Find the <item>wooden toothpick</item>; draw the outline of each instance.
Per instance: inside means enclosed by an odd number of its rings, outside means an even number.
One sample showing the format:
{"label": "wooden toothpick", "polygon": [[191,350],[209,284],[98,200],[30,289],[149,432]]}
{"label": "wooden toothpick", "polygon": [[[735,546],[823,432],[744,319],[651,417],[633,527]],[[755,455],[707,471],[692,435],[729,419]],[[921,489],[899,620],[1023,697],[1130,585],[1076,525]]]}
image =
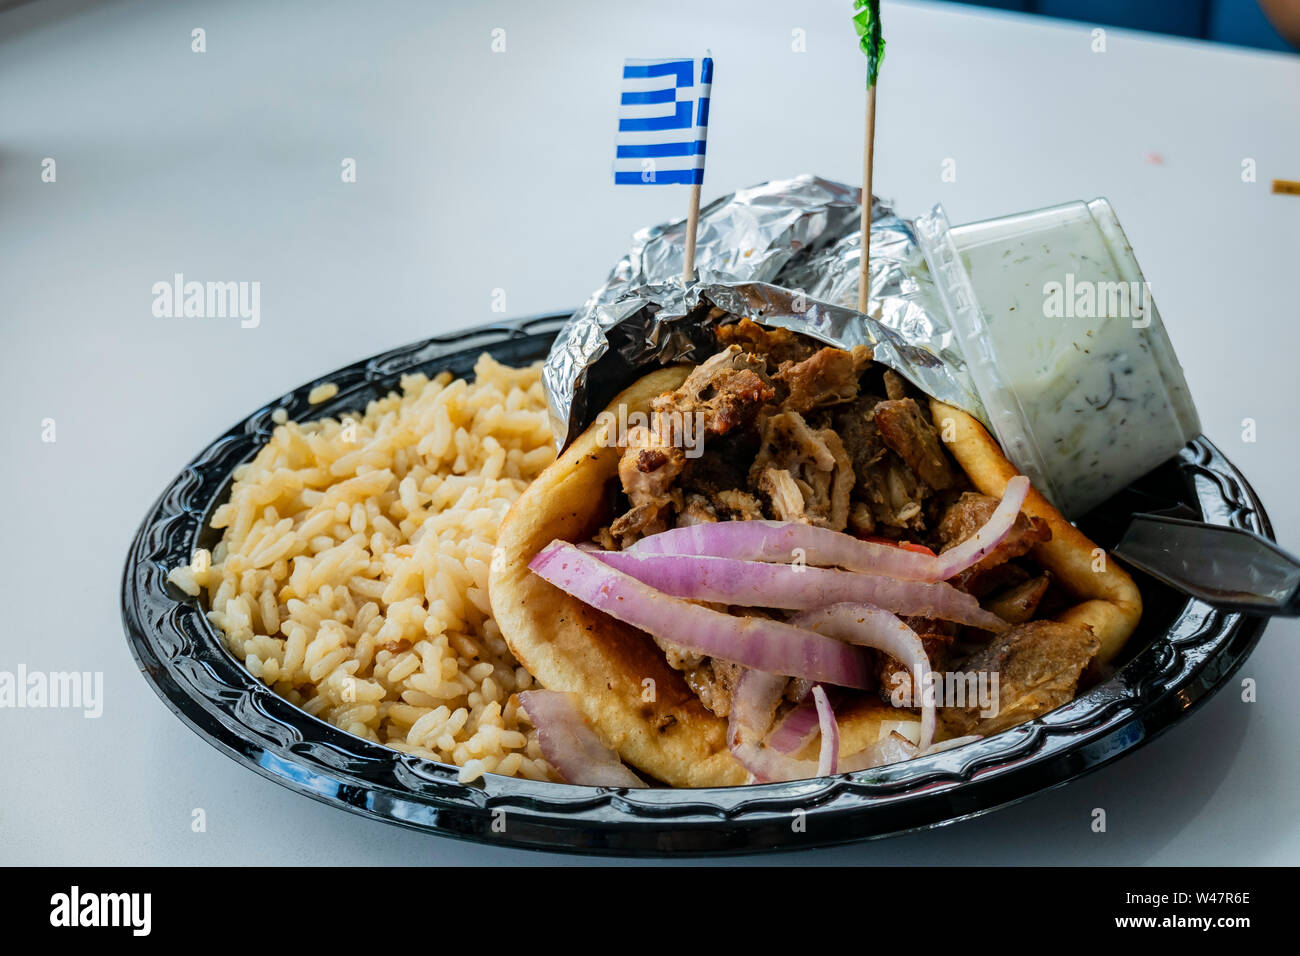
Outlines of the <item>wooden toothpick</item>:
{"label": "wooden toothpick", "polygon": [[863,183],[861,205],[861,230],[862,234],[858,310],[865,314],[868,310],[870,283],[869,279],[870,245],[870,233],[872,218],[873,192],[872,180],[875,118],[876,85],[868,86],[866,100],[865,133],[863,164]]}
{"label": "wooden toothpick", "polygon": [[683,273],[683,284],[689,284],[693,278],[697,228],[699,216],[701,189],[701,184],[693,184],[690,191]]}

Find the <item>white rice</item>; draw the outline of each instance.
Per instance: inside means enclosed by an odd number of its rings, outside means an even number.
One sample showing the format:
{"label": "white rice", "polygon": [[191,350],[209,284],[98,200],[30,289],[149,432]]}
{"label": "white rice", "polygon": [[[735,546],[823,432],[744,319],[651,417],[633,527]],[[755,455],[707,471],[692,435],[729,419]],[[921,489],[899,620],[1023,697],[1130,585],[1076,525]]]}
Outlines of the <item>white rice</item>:
{"label": "white rice", "polygon": [[[461,767],[465,783],[486,772],[556,780],[513,694],[533,686],[531,677],[512,656],[491,616],[486,581],[497,529],[513,501],[554,457],[539,364],[518,370],[503,366],[485,354],[477,361],[473,382],[443,375],[403,377],[402,392],[370,403],[363,414],[296,424],[279,412],[272,438],[253,461],[236,469],[230,500],[216,509],[211,525],[225,532],[215,549],[170,572],[169,580],[191,596],[206,591],[211,621],[222,631],[227,646],[255,675],[287,700],[357,736]],[[313,390],[312,400],[325,400],[338,390],[330,384]]]}

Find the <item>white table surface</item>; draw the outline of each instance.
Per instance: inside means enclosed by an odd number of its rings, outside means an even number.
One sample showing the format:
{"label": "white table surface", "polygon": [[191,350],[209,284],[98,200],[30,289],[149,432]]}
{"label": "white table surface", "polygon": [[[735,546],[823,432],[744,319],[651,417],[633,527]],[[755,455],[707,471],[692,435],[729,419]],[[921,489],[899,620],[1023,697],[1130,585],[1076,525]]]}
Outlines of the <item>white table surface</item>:
{"label": "white table surface", "polygon": [[[103,671],[105,708],[98,721],[70,711],[0,710],[0,863],[544,864],[560,858],[413,834],[318,804],[256,776],[198,740],[149,690],[130,657],[119,625],[118,584],[127,543],[154,496],[201,446],[264,400],[329,370],[391,346],[492,319],[493,289],[504,289],[509,316],[570,309],[599,283],[638,226],[682,215],[684,190],[614,189],[609,178],[618,69],[624,56],[689,55],[710,47],[717,63],[705,197],[805,171],[853,183],[859,174],[862,64],[845,11],[849,2],[464,3],[40,2],[0,12],[0,374],[5,408],[0,459],[5,507],[0,567],[9,619],[0,634],[0,669]],[[885,3],[889,51],[880,88],[876,188],[910,216],[941,200],[955,223],[1103,194],[1113,202],[1152,284],[1210,436],[1243,469],[1268,506],[1280,541],[1300,548],[1296,427],[1300,197],[1270,195],[1271,178],[1300,179],[1300,59],[1109,30],[1106,53],[1092,53],[1090,27],[927,4]],[[1256,704],[1229,689],[1152,745],[1081,781],[981,819],[883,842],[764,858],[785,863],[1295,863],[1300,860],[1297,655],[1300,625],[1273,623],[1242,674],[1259,682]],[[178,272],[192,278],[261,281],[261,323],[153,318],[151,285]],[[357,159],[358,182],[340,183],[342,158]],[[206,29],[207,53],[190,52],[191,28]],[[1091,832],[1092,808],[1107,809],[1108,832]],[[42,158],[57,160],[57,182],[41,183]],[[1242,183],[1242,159],[1255,159],[1259,181]],[[57,442],[41,442],[42,419],[55,418]],[[506,29],[506,53],[490,52],[495,27]],[[940,181],[943,159],[956,160],[957,182]],[[206,811],[207,832],[190,830],[195,807]],[[792,52],[793,30],[805,30],[806,53]],[[1257,422],[1257,441],[1241,440],[1245,418]]]}

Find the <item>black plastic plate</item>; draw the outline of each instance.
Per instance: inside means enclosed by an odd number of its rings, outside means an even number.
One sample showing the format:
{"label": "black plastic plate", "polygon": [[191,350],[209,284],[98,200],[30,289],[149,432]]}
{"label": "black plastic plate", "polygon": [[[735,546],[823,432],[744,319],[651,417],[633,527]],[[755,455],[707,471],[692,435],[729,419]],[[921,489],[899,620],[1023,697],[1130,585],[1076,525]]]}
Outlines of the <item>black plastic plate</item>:
{"label": "black plastic plate", "polygon": [[[1070,781],[1131,751],[1173,725],[1227,682],[1259,641],[1264,619],[1219,612],[1138,575],[1147,609],[1114,675],[1045,717],[958,749],[876,770],[831,778],[721,789],[620,791],[535,782],[489,774],[469,786],[458,783],[456,768],[389,750],[320,721],[273,693],[227,652],[199,603],[165,582],[168,571],[218,540],[207,519],[229,492],[232,469],[253,457],[272,432],[271,412],[282,406],[298,421],[343,413],[397,388],[401,374],[447,370],[464,377],[484,350],[510,365],[543,358],[565,314],[479,328],[398,348],[323,376],[263,406],[205,448],[167,487],[142,522],[127,555],[122,585],[123,622],[131,650],[150,685],[171,710],[208,742],[255,771],[295,791],[368,817],[439,834],[500,845],[577,852],[637,855],[721,854],[826,845],[875,838],[975,816]],[[1079,523],[1103,548],[1115,543],[1133,513],[1186,505],[1204,519],[1273,536],[1268,518],[1248,483],[1211,443],[1203,438]],[[308,405],[307,394],[321,382],[335,382],[340,392],[326,404]]]}

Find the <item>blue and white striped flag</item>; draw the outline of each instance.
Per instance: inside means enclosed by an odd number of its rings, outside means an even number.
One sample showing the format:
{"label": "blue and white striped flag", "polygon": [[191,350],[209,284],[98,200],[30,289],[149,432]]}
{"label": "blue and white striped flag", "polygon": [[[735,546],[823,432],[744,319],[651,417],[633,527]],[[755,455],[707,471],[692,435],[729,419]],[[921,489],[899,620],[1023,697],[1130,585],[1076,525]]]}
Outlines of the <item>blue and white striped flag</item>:
{"label": "blue and white striped flag", "polygon": [[663,184],[701,184],[703,179],[713,61],[711,57],[700,59],[627,60],[624,67],[614,174],[615,185]]}

